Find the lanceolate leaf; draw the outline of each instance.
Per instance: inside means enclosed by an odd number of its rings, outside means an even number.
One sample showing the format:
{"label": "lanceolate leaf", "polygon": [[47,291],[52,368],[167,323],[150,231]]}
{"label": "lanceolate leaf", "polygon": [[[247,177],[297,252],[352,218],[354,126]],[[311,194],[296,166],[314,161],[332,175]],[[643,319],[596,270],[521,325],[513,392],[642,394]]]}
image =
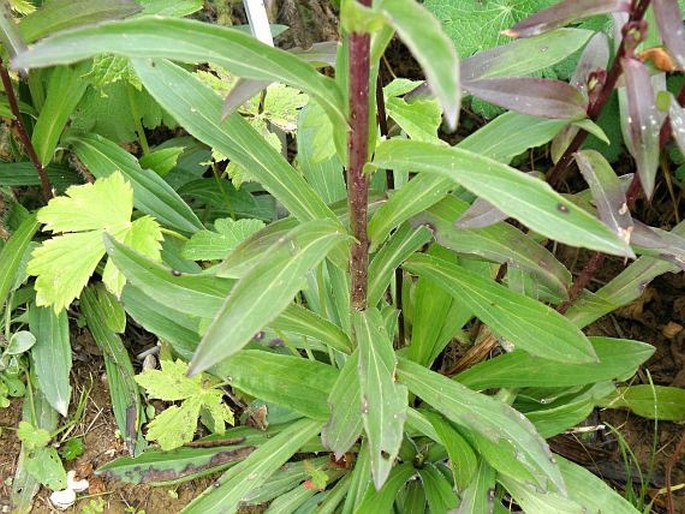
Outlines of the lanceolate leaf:
{"label": "lanceolate leaf", "polygon": [[352,344],[349,338],[338,326],[308,309],[298,304],[290,304],[269,326],[275,330],[296,333],[306,337],[311,337],[316,339],[336,350],[348,353],[352,352]]}
{"label": "lanceolate leaf", "polygon": [[630,0],[565,0],[555,5],[535,14],[518,23],[503,33],[511,37],[527,37],[534,36],[578,20],[595,15],[613,12],[630,12],[631,4]]}
{"label": "lanceolate leaf", "polygon": [[240,30],[198,22],[194,20],[158,17],[142,17],[121,21],[116,21],[59,34],[34,45],[27,51],[16,58],[15,66],[32,68],[72,63],[105,53],[111,53],[131,58],[147,58],[170,59],[187,63],[211,62],[224,67],[233,73],[246,78],[283,82],[309,94],[320,102],[332,119],[339,123],[346,123],[341,96],[333,80],[320,74],[308,63],[288,52],[269,46]]}
{"label": "lanceolate leaf", "polygon": [[69,378],[72,363],[71,346],[69,334],[69,326],[66,311],[55,314],[51,308],[34,307],[29,310],[29,324],[31,331],[36,337],[36,342],[31,351],[31,358],[38,383],[50,405],[63,416],[66,418],[71,397],[71,390]]}
{"label": "lanceolate leaf", "polygon": [[504,354],[480,363],[457,375],[455,380],[473,389],[478,390],[503,387],[511,388],[532,387],[568,387],[629,377],[637,370],[638,366],[647,360],[654,352],[654,347],[645,343],[629,340],[590,336],[590,340],[600,362],[580,364],[566,363],[561,365],[557,362],[532,356],[526,352],[518,351]]}
{"label": "lanceolate leaf", "polygon": [[644,64],[636,59],[622,58],[621,63],[625,77],[629,116],[627,121],[631,142],[628,146],[635,159],[642,186],[646,196],[650,198],[654,188],[660,150],[659,141],[659,135],[661,124],[661,116],[658,111],[655,102],[655,96],[648,70]]}
{"label": "lanceolate leaf", "polygon": [[20,269],[24,256],[27,251],[35,233],[38,229],[39,225],[35,214],[27,217],[6,243],[0,251],[0,262],[2,262],[0,269],[0,310],[4,305],[8,295],[15,284],[17,275]]}
{"label": "lanceolate leaf", "polygon": [[442,105],[448,126],[452,129],[456,128],[460,106],[461,96],[459,84],[459,65],[457,53],[452,42],[444,33],[440,24],[424,7],[412,0],[382,0],[379,7],[390,19],[391,24],[408,47],[421,65],[432,88]]}
{"label": "lanceolate leaf", "polygon": [[391,140],[381,144],[377,149],[374,161],[375,166],[388,169],[425,172],[450,178],[539,233],[546,236],[571,245],[584,247],[613,254],[633,257],[633,253],[629,246],[599,221],[555,192],[544,182],[519,172],[514,169],[470,151],[425,143],[409,141]]}
{"label": "lanceolate leaf", "polygon": [[335,246],[342,243],[348,236],[341,232],[338,224],[330,220],[321,220],[302,224],[291,231],[275,246],[270,250],[268,255],[246,274],[234,287],[210,326],[199,346],[191,365],[191,373],[197,373],[206,369],[237,352],[262,328],[277,317],[287,306],[305,283],[305,274],[322,261]]}
{"label": "lanceolate leaf", "polygon": [[561,61],[582,46],[593,33],[587,30],[563,28],[532,38],[518,40],[479,52],[461,62],[461,77],[463,81],[500,77],[524,76],[542,69],[547,68]]}
{"label": "lanceolate leaf", "polygon": [[51,161],[60,137],[69,117],[84,93],[88,84],[82,76],[84,72],[83,67],[65,67],[56,68],[50,77],[47,89],[47,96],[33,131],[31,139],[42,165],[45,166]]}
{"label": "lanceolate leaf", "polygon": [[661,37],[669,51],[678,64],[680,70],[685,70],[685,30],[683,27],[683,14],[677,2],[672,0],[653,0],[653,9]]}
{"label": "lanceolate leaf", "polygon": [[627,203],[626,198],[617,175],[606,160],[600,153],[593,150],[585,150],[575,154],[576,161],[583,176],[590,187],[594,202],[598,210],[600,219],[606,224],[622,239],[629,243],[633,225],[633,221]]}
{"label": "lanceolate leaf", "polygon": [[477,198],[465,212],[454,223],[455,227],[462,229],[479,228],[484,228],[498,223],[507,219],[507,215],[482,198]]}
{"label": "lanceolate leaf", "polygon": [[398,374],[399,379],[408,386],[409,390],[441,413],[452,422],[475,436],[478,448],[486,460],[501,473],[523,481],[527,475],[545,491],[550,483],[559,490],[564,490],[563,480],[546,443],[537,433],[531,423],[509,406],[491,397],[474,392],[463,386],[420,365],[401,359],[399,363]]}
{"label": "lanceolate leaf", "polygon": [[473,95],[486,101],[513,111],[529,115],[555,119],[582,119],[586,113],[586,101],[580,92],[574,87],[565,82],[556,80],[525,77],[507,77],[505,78],[493,78],[464,81],[463,88]]}
{"label": "lanceolate leaf", "polygon": [[141,6],[133,0],[53,0],[45,3],[38,10],[22,19],[18,27],[26,42],[30,43],[49,34],[66,29],[112,19],[121,18],[137,13],[141,10]]}
{"label": "lanceolate leaf", "polygon": [[221,98],[189,72],[165,60],[134,60],[134,66],[149,93],[192,135],[229,158],[240,167],[250,170],[251,175],[279,200],[294,216],[303,221],[328,217],[333,217],[333,213],[287,161],[242,117],[236,113],[232,115],[224,122],[220,122]]}
{"label": "lanceolate leaf", "polygon": [[646,418],[680,422],[685,420],[685,388],[661,386],[649,384],[641,384],[621,388],[611,397],[606,399],[603,406],[613,408],[627,408],[636,414]]}
{"label": "lanceolate leaf", "polygon": [[361,416],[368,439],[372,474],[375,487],[380,490],[390,473],[402,442],[404,424],[408,402],[408,393],[406,387],[395,383],[395,370],[397,363],[391,338],[385,330],[380,312],[375,307],[353,315],[353,327],[359,350],[359,376],[361,391]]}
{"label": "lanceolate leaf", "polygon": [[211,487],[187,506],[183,512],[187,514],[217,514],[236,511],[238,505],[243,496],[265,483],[271,475],[290,459],[303,445],[318,434],[322,422],[303,419],[295,422],[254,451],[249,457],[232,468],[219,479],[215,486]]}
{"label": "lanceolate leaf", "polygon": [[609,42],[607,35],[602,32],[597,32],[590,40],[583,50],[570,82],[574,86],[587,94],[587,82],[589,74],[594,71],[601,70],[605,70],[608,64],[610,55]]}
{"label": "lanceolate leaf", "polygon": [[685,154],[685,107],[679,105],[675,98],[671,97],[671,102],[669,110],[669,113],[673,135],[682,153]]}
{"label": "lanceolate leaf", "polygon": [[134,156],[113,142],[98,135],[84,135],[69,141],[77,155],[90,172],[98,178],[106,177],[118,170],[130,183],[134,191],[134,205],[142,211],[155,217],[163,224],[186,233],[192,233],[205,228],[190,207],[186,204],[167,182],[154,172],[150,170],[143,170]]}
{"label": "lanceolate leaf", "polygon": [[550,308],[534,300],[511,291],[506,287],[455,264],[426,255],[416,255],[407,261],[405,268],[414,273],[431,278],[456,298],[466,303],[478,317],[494,331],[509,340],[515,347],[537,356],[560,362],[584,363],[597,361],[597,357],[590,343],[584,335],[565,318]]}

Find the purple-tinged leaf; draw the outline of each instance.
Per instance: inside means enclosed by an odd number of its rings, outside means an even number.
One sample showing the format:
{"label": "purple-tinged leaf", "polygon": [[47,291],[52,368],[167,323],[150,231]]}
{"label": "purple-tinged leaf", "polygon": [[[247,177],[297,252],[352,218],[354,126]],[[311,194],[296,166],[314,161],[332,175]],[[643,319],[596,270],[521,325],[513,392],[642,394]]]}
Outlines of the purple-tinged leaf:
{"label": "purple-tinged leaf", "polygon": [[598,139],[608,145],[611,144],[605,132],[594,122],[588,118],[571,123],[562,129],[553,139],[551,145],[550,150],[552,161],[556,164],[563,155],[566,150],[581,129],[593,135]]}
{"label": "purple-tinged leaf", "polygon": [[298,47],[290,49],[289,52],[296,55],[309,62],[316,67],[335,67],[337,54],[340,44],[336,41],[328,41],[326,42],[314,43],[309,48],[303,49]]}
{"label": "purple-tinged leaf", "polygon": [[634,221],[633,244],[643,249],[642,253],[648,255],[654,256],[672,263],[685,270],[685,237],[653,227],[644,224],[636,220]]}
{"label": "purple-tinged leaf", "polygon": [[669,112],[673,137],[677,143],[682,153],[685,154],[685,108],[679,105],[679,104],[675,98],[671,97]]}
{"label": "purple-tinged leaf", "polygon": [[481,228],[487,227],[498,223],[507,219],[509,216],[501,211],[485,200],[479,197],[477,198],[460,218],[456,220],[454,224],[456,228],[464,229]]}
{"label": "purple-tinged leaf", "polygon": [[510,77],[502,78],[486,79],[462,82],[464,89],[474,96],[507,109],[529,115],[554,119],[583,119],[586,115],[586,102],[581,93],[575,88],[567,83],[555,80],[525,77]]}
{"label": "purple-tinged leaf", "polygon": [[579,89],[583,94],[588,95],[588,79],[591,73],[597,70],[605,70],[608,64],[610,55],[609,41],[607,36],[602,32],[597,32],[585,47],[577,64],[569,84]]}
{"label": "purple-tinged leaf", "polygon": [[558,63],[582,47],[593,32],[580,29],[564,28],[533,38],[528,38],[514,41],[485,50],[479,52],[461,62],[460,68],[462,80],[474,80],[488,78],[508,76],[525,76]]}
{"label": "purple-tinged leaf", "polygon": [[571,22],[592,16],[613,12],[630,12],[631,0],[565,0],[549,8],[539,12],[519,22],[510,29],[503,31],[504,35],[511,37],[528,37],[537,35],[565,25]]}
{"label": "purple-tinged leaf", "polygon": [[239,78],[236,82],[234,86],[224,99],[221,115],[221,119],[224,120],[247,101],[270,85],[272,81],[265,81]]}
{"label": "purple-tinged leaf", "polygon": [[648,199],[650,198],[654,188],[660,150],[659,141],[659,135],[662,117],[655,104],[655,96],[648,70],[643,63],[635,59],[623,58],[621,62],[625,77],[628,108],[628,128],[630,140],[629,148],[635,160],[643,189]]}
{"label": "purple-tinged leaf", "polygon": [[675,60],[680,70],[685,70],[685,29],[683,23],[683,14],[676,0],[653,0],[652,4],[661,37],[666,46]]}
{"label": "purple-tinged leaf", "polygon": [[592,150],[587,150],[575,153],[575,158],[579,168],[591,191],[594,202],[598,210],[600,219],[612,229],[622,239],[629,243],[633,229],[633,221],[627,204],[626,197],[621,188],[621,184],[616,174],[604,157],[599,152]]}

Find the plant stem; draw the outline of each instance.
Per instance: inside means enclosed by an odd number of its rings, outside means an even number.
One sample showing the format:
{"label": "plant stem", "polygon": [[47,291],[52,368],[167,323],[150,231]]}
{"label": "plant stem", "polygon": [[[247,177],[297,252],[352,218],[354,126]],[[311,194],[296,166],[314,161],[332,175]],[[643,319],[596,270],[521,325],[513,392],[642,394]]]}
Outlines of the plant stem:
{"label": "plant stem", "polygon": [[34,147],[24,125],[13,86],[8,72],[1,58],[0,59],[0,76],[4,89],[6,93],[10,109],[14,117],[19,137],[30,160],[38,173],[43,191],[43,195],[46,202],[52,198],[52,189],[46,171],[37,155]]}
{"label": "plant stem", "polygon": [[[626,38],[624,37],[621,42],[616,55],[615,59],[603,85],[595,100],[588,106],[587,115],[592,121],[596,121],[610,97],[622,73],[621,60],[626,54]],[[562,156],[553,168],[547,173],[547,180],[553,188],[557,188],[564,177],[570,166],[573,161],[573,156],[580,148],[588,135],[586,131],[580,130],[576,135]],[[640,2],[636,0],[634,3],[634,8],[630,16],[628,23],[641,21],[652,0],[644,0]]]}
{"label": "plant stem", "polygon": [[[348,161],[347,174],[348,202],[351,232],[356,241],[352,244],[350,264],[351,284],[351,305],[354,310],[363,310],[367,303],[368,271],[368,255],[369,243],[367,231],[369,182],[363,171],[368,155],[369,105],[370,48],[370,35],[366,33],[354,33],[349,35],[349,97],[350,127],[348,137]],[[362,5],[369,6],[372,0],[358,0]]]}

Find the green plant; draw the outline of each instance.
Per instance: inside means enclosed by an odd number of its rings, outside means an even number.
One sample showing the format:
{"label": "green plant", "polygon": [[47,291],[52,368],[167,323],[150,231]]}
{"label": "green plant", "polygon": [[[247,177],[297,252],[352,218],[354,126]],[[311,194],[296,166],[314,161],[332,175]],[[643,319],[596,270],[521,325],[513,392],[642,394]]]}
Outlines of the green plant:
{"label": "green plant", "polygon": [[[640,190],[652,194],[660,151],[672,135],[682,149],[682,91],[661,112],[646,67],[637,57],[648,31],[643,18],[651,2],[563,2],[518,23],[507,33],[524,38],[462,60],[435,18],[414,0],[341,1],[342,45],[288,53],[258,41],[240,28],[226,28],[177,17],[188,13],[181,4],[167,17],[146,17],[160,2],[88,2],[91,26],[80,26],[66,15],[67,1],[55,0],[4,31],[15,70],[29,70],[26,96],[36,125],[20,124],[19,135],[37,176],[24,174],[22,185],[42,185],[47,205],[20,221],[3,251],[2,299],[19,286],[30,290],[28,323],[38,342],[54,335],[56,358],[71,363],[66,307],[78,308],[104,357],[115,417],[130,454],[99,469],[103,475],[133,482],[174,483],[221,470],[222,478],[185,508],[187,512],[233,512],[242,504],[267,503],[274,511],[375,512],[445,512],[457,506],[465,512],[505,511],[505,501],[514,501],[527,512],[586,511],[635,512],[631,505],[587,470],[553,455],[545,440],[578,424],[598,405],[627,407],[644,414],[641,386],[617,390],[653,352],[652,346],[632,340],[585,336],[582,327],[636,298],[651,278],[683,267],[683,223],[668,232],[639,224],[629,213]],[[579,151],[588,132],[604,137],[595,120],[624,75],[626,143],[638,166],[627,194],[609,163],[597,151]],[[457,127],[462,90],[510,110],[452,147],[437,138],[440,109],[448,130]],[[136,375],[121,336],[131,319],[172,347],[160,370]],[[422,65],[430,87],[399,80],[382,87],[378,80],[380,58],[396,32]],[[628,11],[611,68],[599,60],[588,29],[558,28],[594,14]],[[51,375],[38,352],[32,371],[44,402],[65,416],[69,402],[68,364]],[[655,0],[655,26],[681,70],[684,56],[677,2]],[[559,156],[546,181],[508,166],[517,155],[556,139]],[[638,260],[594,294],[585,289],[604,253]],[[548,248],[549,240],[597,251],[577,280]],[[499,348],[497,355],[462,371],[459,363],[439,364],[452,340],[465,340],[483,355]],[[224,426],[233,416],[221,400],[228,385],[237,407],[254,399],[261,429]],[[583,48],[574,84],[528,77]],[[89,184],[60,187],[67,195],[53,197],[52,185],[66,154],[74,158]],[[153,397],[184,403],[166,410],[147,425],[147,440],[160,442],[161,449],[147,446],[142,434],[146,420],[139,384]],[[115,115],[127,129],[117,133],[98,109],[93,90],[130,103]],[[590,190],[564,196],[553,189],[575,161]],[[189,134],[152,146],[144,131],[170,119]],[[662,414],[676,420],[685,417],[675,404],[683,391],[666,387]],[[0,65],[9,111],[23,122],[7,70]],[[39,222],[53,233],[24,260]],[[296,160],[283,157],[285,133],[296,135]],[[139,159],[118,144],[135,137],[143,153]],[[213,434],[194,442],[198,417]],[[335,79],[318,72],[316,66],[335,62]],[[226,73],[240,78],[221,100]],[[9,163],[4,169],[14,174],[25,163]],[[240,108],[244,100],[258,94],[261,100]],[[504,221],[513,216],[525,230]],[[79,93],[62,102],[66,90]],[[212,159],[210,177],[202,165]],[[26,274],[38,277],[25,287]]]}

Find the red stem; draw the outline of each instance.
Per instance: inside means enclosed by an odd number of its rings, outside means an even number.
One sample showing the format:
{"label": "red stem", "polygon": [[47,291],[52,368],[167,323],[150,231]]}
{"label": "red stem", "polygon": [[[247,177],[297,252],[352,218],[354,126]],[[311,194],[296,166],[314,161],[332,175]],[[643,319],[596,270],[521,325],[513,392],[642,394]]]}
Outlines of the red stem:
{"label": "red stem", "polygon": [[34,147],[23,123],[22,117],[10,76],[0,57],[0,78],[7,96],[9,107],[13,115],[18,135],[29,158],[38,173],[43,191],[43,195],[46,202],[52,198],[52,189],[46,171],[36,153]]}
{"label": "red stem", "polygon": [[[368,177],[364,174],[363,169],[368,157],[370,47],[370,35],[366,33],[351,33],[349,37],[349,61],[350,65],[349,94],[350,129],[348,136],[348,166],[347,170],[348,204],[350,216],[350,229],[356,241],[352,246],[350,262],[351,284],[351,302],[353,310],[363,310],[367,303],[368,273],[368,257],[369,243],[367,231],[368,211],[368,194],[369,186]],[[366,7],[371,4],[371,0],[357,0]]]}
{"label": "red stem", "polygon": [[[622,73],[621,60],[626,54],[626,38],[624,37],[621,42],[616,57],[603,85],[601,90],[594,101],[588,106],[587,117],[595,122],[610,97]],[[588,135],[586,131],[580,130],[576,135],[562,156],[553,168],[547,173],[547,180],[555,190],[559,185],[573,162],[573,156],[580,148]],[[630,16],[628,23],[641,21],[651,1],[652,0],[645,0],[637,3]]]}

